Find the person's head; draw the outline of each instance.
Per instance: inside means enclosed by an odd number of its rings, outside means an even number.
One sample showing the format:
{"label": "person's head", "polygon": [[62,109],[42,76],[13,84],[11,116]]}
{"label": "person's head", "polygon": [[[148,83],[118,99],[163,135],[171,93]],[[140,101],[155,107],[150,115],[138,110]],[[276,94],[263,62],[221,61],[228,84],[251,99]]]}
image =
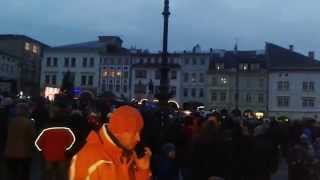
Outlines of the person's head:
{"label": "person's head", "polygon": [[221,118],[219,113],[215,112],[214,113],[208,114],[207,117],[207,121],[215,125],[216,126],[218,126],[220,122]]}
{"label": "person's head", "polygon": [[162,150],[165,156],[170,158],[171,159],[175,159],[176,157],[176,146],[174,144],[170,143],[167,143],[163,145]]}
{"label": "person's head", "polygon": [[19,117],[27,117],[29,113],[29,110],[27,104],[23,103],[20,103],[16,105],[16,115]]}
{"label": "person's head", "polygon": [[140,132],[142,129],[144,124],[142,116],[138,110],[132,107],[128,106],[123,106],[118,108],[113,112],[112,112],[108,126],[108,128],[114,136],[118,139],[122,146],[129,150],[133,150],[138,142],[140,141]]}

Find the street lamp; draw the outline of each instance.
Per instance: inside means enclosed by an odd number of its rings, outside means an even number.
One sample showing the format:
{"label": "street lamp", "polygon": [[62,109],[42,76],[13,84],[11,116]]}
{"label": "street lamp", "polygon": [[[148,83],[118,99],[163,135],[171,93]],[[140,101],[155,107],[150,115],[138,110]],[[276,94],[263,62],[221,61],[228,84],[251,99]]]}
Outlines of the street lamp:
{"label": "street lamp", "polygon": [[160,93],[156,96],[158,96],[160,106],[166,108],[164,107],[168,107],[168,101],[170,98],[170,94],[168,93],[169,89],[169,81],[168,74],[169,70],[168,63],[168,23],[170,14],[169,9],[169,0],[164,0],[164,10],[162,14],[164,18],[164,22],[163,39],[163,44],[162,59],[160,69],[161,76],[160,79],[160,88],[159,86]]}

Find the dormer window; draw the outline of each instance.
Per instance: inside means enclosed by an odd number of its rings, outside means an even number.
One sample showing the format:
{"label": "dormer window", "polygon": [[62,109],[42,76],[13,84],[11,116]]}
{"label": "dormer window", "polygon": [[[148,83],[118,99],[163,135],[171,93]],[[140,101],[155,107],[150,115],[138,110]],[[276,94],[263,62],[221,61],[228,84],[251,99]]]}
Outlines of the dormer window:
{"label": "dormer window", "polygon": [[249,67],[249,65],[247,64],[240,64],[239,67],[240,70],[243,71],[248,71]]}
{"label": "dormer window", "polygon": [[25,50],[27,51],[31,50],[31,44],[27,42],[25,44]]}
{"label": "dormer window", "polygon": [[222,63],[217,63],[216,66],[216,70],[223,70],[224,68],[224,64]]}
{"label": "dormer window", "polygon": [[256,64],[258,63],[254,64],[251,64],[251,70],[254,71],[261,69],[260,68],[260,64]]}

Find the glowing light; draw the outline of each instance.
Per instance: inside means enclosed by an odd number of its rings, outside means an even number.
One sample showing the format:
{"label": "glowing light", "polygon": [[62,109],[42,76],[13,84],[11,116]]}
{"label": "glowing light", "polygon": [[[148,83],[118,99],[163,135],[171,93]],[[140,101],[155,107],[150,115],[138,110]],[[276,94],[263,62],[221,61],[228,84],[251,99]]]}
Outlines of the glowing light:
{"label": "glowing light", "polygon": [[182,112],[184,113],[184,114],[188,116],[191,115],[192,112],[188,110],[186,110]]}
{"label": "glowing light", "polygon": [[121,72],[119,70],[117,73],[117,76],[121,76]]}
{"label": "glowing light", "polygon": [[225,84],[227,83],[227,78],[223,77],[222,76],[221,81],[224,85]]}
{"label": "glowing light", "polygon": [[180,106],[177,101],[173,100],[169,100],[168,103],[174,103],[177,107],[179,110]]}
{"label": "glowing light", "polygon": [[262,112],[256,112],[255,114],[256,118],[260,120],[261,119],[264,117],[264,113]]}
{"label": "glowing light", "polygon": [[47,98],[51,101],[55,100],[54,99],[55,95],[59,93],[60,89],[58,88],[49,87],[45,87],[45,97],[49,97]]}
{"label": "glowing light", "polygon": [[148,99],[144,98],[142,99],[137,103],[140,105],[145,101],[150,101]]}

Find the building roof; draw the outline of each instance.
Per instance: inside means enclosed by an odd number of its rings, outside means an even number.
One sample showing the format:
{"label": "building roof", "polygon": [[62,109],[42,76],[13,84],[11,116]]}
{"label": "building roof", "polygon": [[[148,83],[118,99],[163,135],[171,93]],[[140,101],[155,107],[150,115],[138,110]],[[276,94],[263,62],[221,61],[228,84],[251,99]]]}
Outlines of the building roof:
{"label": "building roof", "polygon": [[[161,52],[157,53],[141,52],[136,52],[138,53],[134,53],[133,56],[134,57],[140,57],[138,58],[143,57],[162,57],[162,53]],[[182,55],[175,53],[168,53],[168,58],[174,57],[178,57]]]}
{"label": "building roof", "polygon": [[309,57],[296,52],[290,50],[271,43],[266,42],[266,49],[268,61],[268,65],[271,71],[272,70],[320,70],[320,61],[316,60],[317,59],[312,59]]}
{"label": "building roof", "polygon": [[[58,46],[56,46],[48,49],[53,50],[104,50],[106,47],[107,43],[103,41],[87,41],[89,42],[83,42],[74,44],[70,44]],[[117,51],[113,52],[109,51],[106,53],[128,53],[129,51],[125,48],[119,48],[121,49],[117,49]]]}
{"label": "building roof", "polygon": [[14,39],[19,40],[23,40],[35,42],[41,45],[41,46],[48,47],[49,47],[48,45],[35,39],[29,37],[25,35],[15,34],[0,34],[0,40]]}
{"label": "building roof", "polygon": [[258,51],[226,51],[222,56],[219,54],[214,54],[211,56],[211,60],[209,66],[209,72],[214,71],[216,71],[215,63],[223,63],[224,65],[224,69],[228,69],[235,68],[237,67],[239,63],[258,63],[263,66],[260,67],[265,67],[266,62],[264,54],[260,54],[256,52]]}
{"label": "building roof", "polygon": [[88,41],[90,42],[85,42],[73,44],[70,44],[58,46],[53,47],[53,49],[94,49],[103,48],[105,45],[105,43],[97,41]]}

